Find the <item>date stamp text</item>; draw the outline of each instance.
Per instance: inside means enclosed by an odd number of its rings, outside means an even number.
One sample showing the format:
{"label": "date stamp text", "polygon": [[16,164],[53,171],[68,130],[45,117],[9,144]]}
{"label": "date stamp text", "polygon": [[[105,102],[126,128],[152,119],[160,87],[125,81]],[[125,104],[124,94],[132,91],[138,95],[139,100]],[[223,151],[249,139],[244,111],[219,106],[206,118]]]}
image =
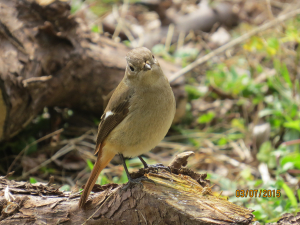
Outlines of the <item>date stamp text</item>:
{"label": "date stamp text", "polygon": [[281,195],[281,190],[277,189],[278,190],[263,189],[257,190],[259,189],[248,189],[242,190],[244,189],[239,189],[237,190],[236,191],[236,197],[246,198],[249,197],[251,198],[256,197],[254,198],[261,197],[269,198],[271,197],[275,197],[279,198]]}

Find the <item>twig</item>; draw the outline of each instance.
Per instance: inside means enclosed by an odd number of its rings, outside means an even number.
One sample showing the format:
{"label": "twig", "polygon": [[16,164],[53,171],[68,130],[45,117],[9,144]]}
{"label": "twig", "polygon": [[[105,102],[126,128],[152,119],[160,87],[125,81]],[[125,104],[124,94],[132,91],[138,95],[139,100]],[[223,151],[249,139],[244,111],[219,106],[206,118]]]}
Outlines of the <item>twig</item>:
{"label": "twig", "polygon": [[185,38],[185,32],[181,31],[179,34],[177,45],[177,50],[181,48],[183,46]]}
{"label": "twig", "polygon": [[197,66],[200,65],[205,62],[217,55],[234,46],[243,42],[248,39],[252,36],[256,34],[272,27],[279,24],[277,23],[279,23],[284,21],[299,14],[300,14],[300,8],[297,8],[297,9],[280,16],[279,17],[260,26],[241,36],[235,39],[220,47],[206,55],[198,59],[184,68],[179,71],[169,78],[169,81],[172,82],[186,73],[190,71]]}
{"label": "twig", "polygon": [[[72,150],[74,149],[78,149],[76,145],[79,142],[86,138],[92,133],[94,129],[91,129],[79,137],[67,140],[60,141],[59,144],[62,145],[66,145],[58,151],[49,159],[45,161],[39,165],[25,173],[20,177],[19,176],[18,180],[23,179],[29,175],[29,174],[34,172],[41,168],[42,167],[50,163],[54,160],[66,154]],[[64,128],[62,128],[41,138],[34,142],[33,142],[25,147],[19,154],[13,162],[8,171],[9,172],[12,168],[15,163],[24,152],[31,146],[50,137],[62,132]]]}
{"label": "twig", "polygon": [[296,140],[287,141],[282,143],[282,145],[287,146],[295,145],[300,144],[300,139],[296,139]]}
{"label": "twig", "polygon": [[131,33],[127,26],[128,26],[127,23],[122,24],[124,25],[122,28],[123,31],[128,38],[130,42],[133,42],[135,39]]}
{"label": "twig", "polygon": [[10,44],[14,45],[17,49],[26,55],[29,54],[26,51],[26,50],[22,44],[18,39],[18,38],[9,33],[7,28],[0,20],[0,34],[1,34],[6,38],[7,38],[8,41],[9,39]]}
{"label": "twig", "polygon": [[183,41],[187,42],[192,39],[195,38],[195,34],[193,30],[190,30],[190,31],[185,38],[185,40]]}
{"label": "twig", "polygon": [[[273,0],[270,3],[271,5],[281,9],[285,7],[287,5],[291,3],[286,3]],[[228,2],[237,4],[245,1],[243,0],[225,0]],[[262,2],[262,0],[252,0],[251,4],[252,3],[253,4],[257,3],[258,4]],[[216,2],[224,2],[224,0],[216,0]]]}
{"label": "twig", "polygon": [[[142,213],[141,211],[140,213],[142,216],[146,224],[147,225],[148,225],[147,222],[147,221],[143,214]],[[135,211],[140,212],[138,210]]]}
{"label": "twig", "polygon": [[[184,139],[193,138],[207,139],[211,139],[216,140],[220,138],[225,137],[229,134],[239,131],[238,130],[234,128],[229,130],[228,130],[223,133],[215,133],[199,132],[195,132],[187,134],[183,134],[170,136],[164,138],[164,141],[176,141]],[[168,142],[160,142],[163,143],[170,143]]]}
{"label": "twig", "polygon": [[33,77],[26,79],[25,78],[22,82],[23,86],[26,87],[28,86],[28,84],[40,82],[45,82],[51,79],[52,79],[52,75],[48,75],[46,76],[37,77]]}
{"label": "twig", "polygon": [[246,160],[247,162],[251,162],[253,161],[253,157],[252,157],[250,149],[248,148],[247,147],[243,139],[239,139],[238,142],[241,148],[245,155]]}
{"label": "twig", "polygon": [[235,151],[242,161],[244,161],[246,157],[245,156],[245,155],[240,147],[237,143],[237,142],[230,141],[230,143],[229,143],[233,150]]}
{"label": "twig", "polygon": [[272,8],[271,5],[270,0],[266,0],[267,7],[269,16],[271,19],[274,19],[274,16],[272,12]]}
{"label": "twig", "polygon": [[117,6],[114,6],[113,9],[113,13],[114,11],[117,16],[118,16],[117,21],[118,22],[113,35],[112,38],[114,41],[115,39],[115,38],[119,36],[119,34],[121,31],[122,24],[123,22],[118,13],[118,11]]}
{"label": "twig", "polygon": [[26,152],[29,148],[30,147],[40,142],[49,138],[62,132],[63,132],[64,129],[62,128],[58,130],[46,135],[43,137],[33,142],[28,145],[19,153],[10,166],[7,171],[7,173],[8,175],[16,162],[17,162],[24,152]]}
{"label": "twig", "polygon": [[119,16],[117,20],[118,22],[117,26],[112,37],[112,38],[114,41],[116,37],[118,37],[122,29],[125,32],[123,28],[125,25],[124,21],[123,21],[126,14],[128,10],[129,1],[128,0],[124,0],[124,2],[122,6],[121,13],[121,14],[120,16],[117,12],[117,8],[114,8],[116,14]]}
{"label": "twig", "polygon": [[171,23],[169,26],[169,27],[166,40],[165,45],[165,51],[167,52],[169,51],[172,40],[173,35],[174,33],[175,25]]}
{"label": "twig", "polygon": [[93,128],[87,131],[82,135],[78,137],[72,139],[68,139],[60,141],[59,144],[61,145],[65,145],[71,143],[77,143],[87,138],[88,139],[93,140],[91,141],[95,141],[95,137],[97,130]]}
{"label": "twig", "polygon": [[25,173],[19,178],[17,179],[23,179],[29,175],[30,174],[36,171],[42,167],[45,166],[58,158],[66,154],[72,150],[73,150],[75,146],[72,144],[68,145],[67,145],[62,148],[55,154],[49,159]]}

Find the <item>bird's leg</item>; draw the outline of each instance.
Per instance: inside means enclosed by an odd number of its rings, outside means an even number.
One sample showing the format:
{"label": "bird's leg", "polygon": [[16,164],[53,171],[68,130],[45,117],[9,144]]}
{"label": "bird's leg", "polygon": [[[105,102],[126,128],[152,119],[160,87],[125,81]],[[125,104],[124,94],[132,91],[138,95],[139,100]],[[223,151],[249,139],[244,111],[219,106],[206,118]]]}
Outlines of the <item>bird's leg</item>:
{"label": "bird's leg", "polygon": [[138,156],[138,157],[141,161],[144,166],[144,169],[149,168],[148,164],[147,164],[141,156]]}
{"label": "bird's leg", "polygon": [[125,162],[125,158],[124,158],[123,154],[120,154],[120,157],[124,168],[128,179],[128,183],[121,189],[125,190],[132,187],[137,184],[141,184],[143,186],[142,182],[140,181],[144,181],[153,182],[153,183],[155,182],[150,179],[146,177],[142,177],[134,179],[132,178],[131,177],[129,173],[128,169]]}
{"label": "bird's leg", "polygon": [[132,179],[129,172],[126,164],[125,159],[123,155],[124,154],[119,154],[120,157],[124,168],[127,176],[128,180],[131,180]]}
{"label": "bird's leg", "polygon": [[144,169],[151,168],[158,170],[159,169],[164,169],[170,172],[171,172],[169,167],[167,167],[160,163],[152,165],[148,165],[141,156],[138,156],[139,160],[140,159],[144,166]]}

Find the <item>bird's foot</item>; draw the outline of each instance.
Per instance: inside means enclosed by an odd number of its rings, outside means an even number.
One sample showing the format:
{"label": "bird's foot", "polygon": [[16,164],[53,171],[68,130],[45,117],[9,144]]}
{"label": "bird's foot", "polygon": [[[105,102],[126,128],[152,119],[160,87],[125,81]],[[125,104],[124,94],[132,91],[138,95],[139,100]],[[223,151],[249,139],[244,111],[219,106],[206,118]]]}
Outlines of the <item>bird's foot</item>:
{"label": "bird's foot", "polygon": [[150,182],[155,184],[156,183],[152,180],[148,178],[143,176],[143,177],[138,178],[134,179],[129,179],[128,183],[123,186],[122,189],[123,190],[131,189],[132,188],[136,185],[142,185],[143,188],[143,184],[142,181],[145,181]]}
{"label": "bird's foot", "polygon": [[151,169],[156,170],[157,173],[158,171],[158,169],[164,169],[171,173],[171,171],[169,167],[162,165],[164,164],[158,163],[159,164],[150,165],[146,165],[149,167],[146,167]]}

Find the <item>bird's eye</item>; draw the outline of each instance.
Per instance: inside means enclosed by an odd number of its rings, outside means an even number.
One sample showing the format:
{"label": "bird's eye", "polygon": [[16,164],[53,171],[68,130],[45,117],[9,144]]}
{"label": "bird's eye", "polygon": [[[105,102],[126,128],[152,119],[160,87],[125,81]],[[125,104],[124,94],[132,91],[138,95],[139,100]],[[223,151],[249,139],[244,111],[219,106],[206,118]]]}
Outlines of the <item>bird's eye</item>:
{"label": "bird's eye", "polygon": [[134,68],[131,66],[129,66],[130,70],[133,71],[134,71]]}
{"label": "bird's eye", "polygon": [[153,54],[152,56],[153,60],[155,58]]}

